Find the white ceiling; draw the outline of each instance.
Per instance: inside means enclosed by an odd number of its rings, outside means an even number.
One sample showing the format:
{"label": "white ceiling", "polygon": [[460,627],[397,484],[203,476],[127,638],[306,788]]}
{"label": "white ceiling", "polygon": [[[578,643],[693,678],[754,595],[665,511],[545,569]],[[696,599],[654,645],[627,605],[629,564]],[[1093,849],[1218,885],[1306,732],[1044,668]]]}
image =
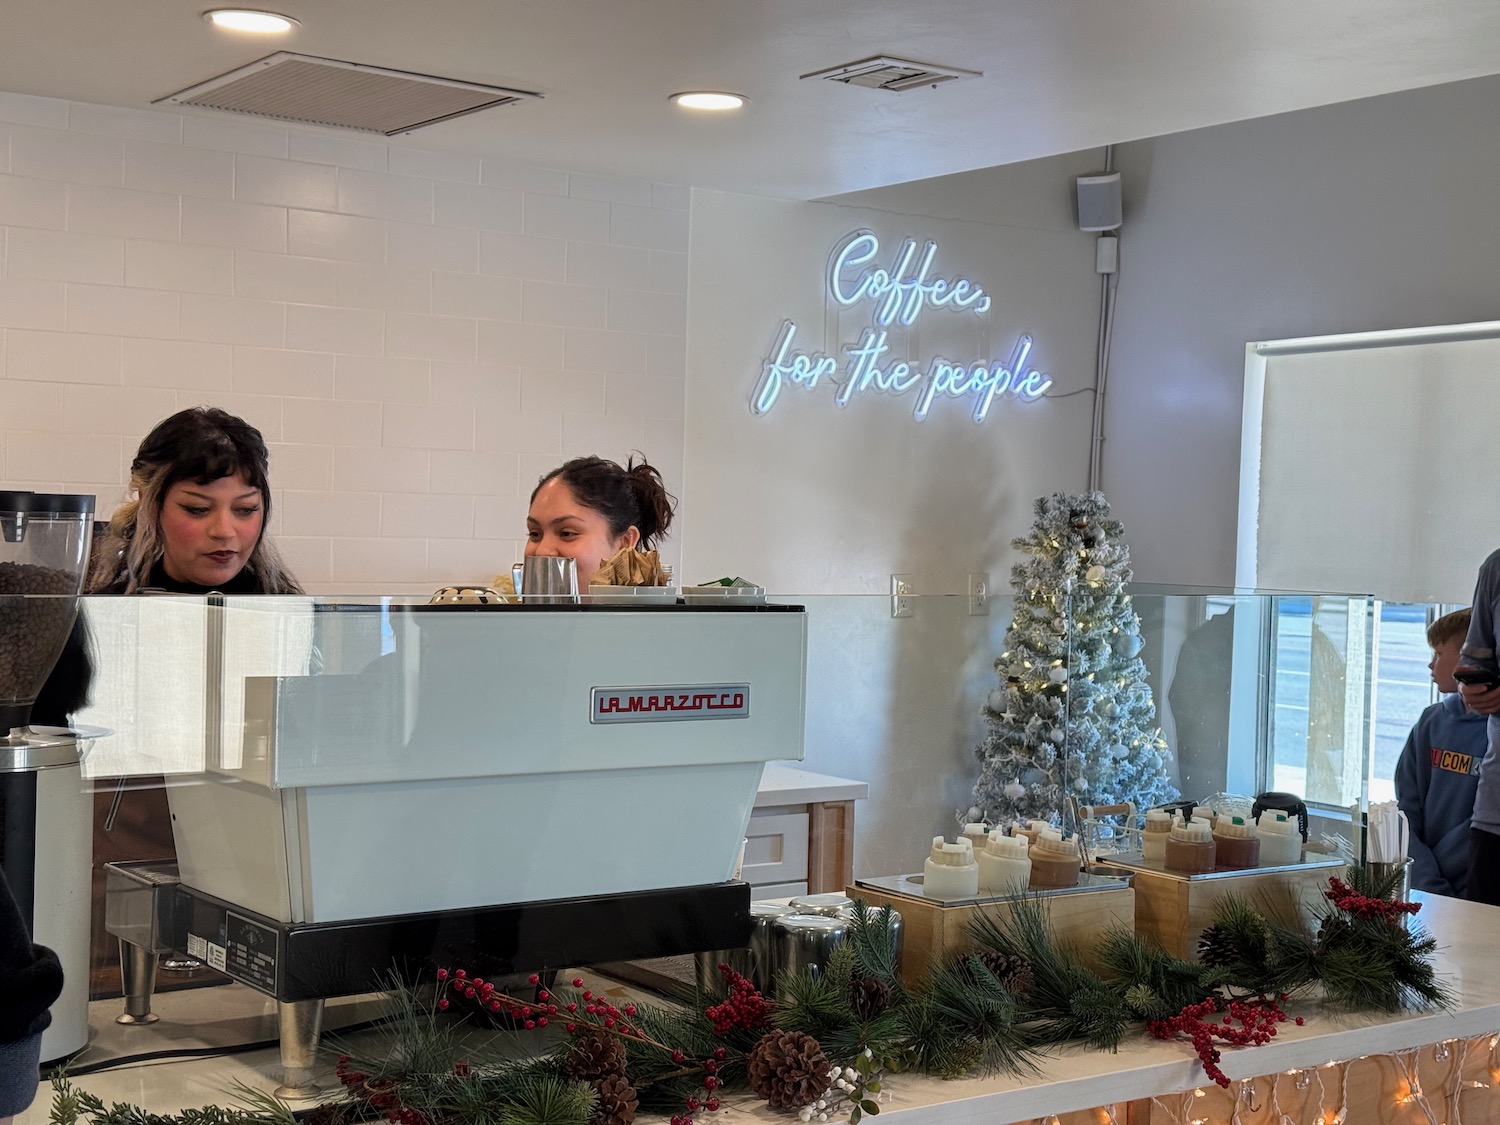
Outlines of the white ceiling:
{"label": "white ceiling", "polygon": [[[856,0],[266,0],[248,5],[277,9],[303,21],[294,35],[270,40],[220,32],[198,17],[211,3],[188,0],[6,0],[0,44],[0,89],[134,108],[280,49],[541,92],[545,100],[498,109],[420,130],[402,143],[560,167],[793,198],[811,198],[981,168],[1236,120],[1500,72],[1500,5],[1493,0]],[[983,78],[900,94],[799,79],[799,74],[884,53],[984,72]],[[667,103],[672,92],[698,88],[735,90],[752,101],[734,116],[691,115]]]}

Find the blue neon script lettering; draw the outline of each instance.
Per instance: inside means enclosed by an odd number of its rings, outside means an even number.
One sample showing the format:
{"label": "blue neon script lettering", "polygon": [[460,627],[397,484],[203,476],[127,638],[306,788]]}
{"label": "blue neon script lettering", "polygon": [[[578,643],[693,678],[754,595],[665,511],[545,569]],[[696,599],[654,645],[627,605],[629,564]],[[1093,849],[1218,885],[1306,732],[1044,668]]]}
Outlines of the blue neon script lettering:
{"label": "blue neon script lettering", "polygon": [[837,360],[819,353],[791,353],[791,345],[796,333],[796,325],[790,321],[785,321],[770,359],[766,362],[752,398],[752,411],[756,414],[764,414],[773,406],[780,393],[783,379],[790,379],[793,383],[812,389],[822,377],[833,375],[838,365]]}
{"label": "blue neon script lettering", "polygon": [[925,306],[971,309],[976,313],[988,312],[991,299],[984,291],[967,280],[927,279],[938,247],[934,241],[925,243],[919,258],[915,239],[906,239],[891,269],[872,268],[858,275],[851,288],[846,274],[874,259],[879,249],[878,239],[871,232],[856,232],[836,251],[829,270],[828,291],[833,300],[845,308],[868,298],[879,301],[874,323],[884,326],[896,321],[905,326],[913,324]]}
{"label": "blue neon script lettering", "polygon": [[1053,384],[1049,375],[1027,365],[1034,344],[1030,335],[1020,335],[1006,362],[981,361],[963,364],[937,356],[925,371],[901,359],[886,363],[891,332],[905,332],[927,308],[984,315],[992,306],[988,293],[967,279],[931,277],[938,244],[906,238],[888,268],[873,264],[881,248],[876,234],[859,230],[840,241],[831,258],[825,283],[829,299],[843,309],[868,300],[875,304],[872,323],[854,344],[843,345],[840,356],[796,348],[797,324],[784,320],[751,396],[750,407],[757,416],[770,411],[787,383],[811,391],[825,380],[835,387],[835,404],[845,408],[856,396],[867,392],[894,396],[916,391],[913,418],[925,421],[935,400],[972,398],[972,420],[985,422],[995,398],[1007,395],[1020,401],[1035,401]]}

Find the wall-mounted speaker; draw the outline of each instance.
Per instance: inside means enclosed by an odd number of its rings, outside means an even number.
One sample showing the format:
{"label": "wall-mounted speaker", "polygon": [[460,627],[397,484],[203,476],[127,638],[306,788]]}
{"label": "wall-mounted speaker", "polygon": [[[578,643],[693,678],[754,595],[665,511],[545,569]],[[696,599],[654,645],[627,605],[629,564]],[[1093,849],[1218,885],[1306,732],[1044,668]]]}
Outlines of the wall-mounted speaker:
{"label": "wall-mounted speaker", "polygon": [[1105,231],[1118,229],[1123,222],[1120,172],[1080,176],[1075,178],[1079,229],[1083,231]]}

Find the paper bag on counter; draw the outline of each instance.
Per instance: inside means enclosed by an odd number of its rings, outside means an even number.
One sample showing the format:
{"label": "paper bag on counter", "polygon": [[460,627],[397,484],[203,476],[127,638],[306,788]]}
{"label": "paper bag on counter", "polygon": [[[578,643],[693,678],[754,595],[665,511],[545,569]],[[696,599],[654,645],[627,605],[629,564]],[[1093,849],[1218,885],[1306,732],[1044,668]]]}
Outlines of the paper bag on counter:
{"label": "paper bag on counter", "polygon": [[622,549],[603,563],[590,580],[590,585],[643,586],[664,586],[668,584],[657,550],[640,551],[628,547]]}

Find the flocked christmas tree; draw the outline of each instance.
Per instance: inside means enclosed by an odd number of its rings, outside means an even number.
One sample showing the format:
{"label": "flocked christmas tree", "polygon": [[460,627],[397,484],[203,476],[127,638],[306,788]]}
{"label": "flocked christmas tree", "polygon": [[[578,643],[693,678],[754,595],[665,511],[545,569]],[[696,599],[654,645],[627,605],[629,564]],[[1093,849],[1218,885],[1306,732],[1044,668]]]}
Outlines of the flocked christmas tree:
{"label": "flocked christmas tree", "polygon": [[1129,800],[1142,809],[1176,797],[1169,775],[1169,753],[1160,732],[1141,651],[1140,621],[1124,589],[1131,577],[1128,549],[1102,492],[1056,494],[1035,501],[1036,520],[1029,534],[1012,542],[1030,557],[1011,568],[1016,607],[996,668],[1000,682],[982,709],[989,731],[976,753],[982,763],[970,815],[999,825],[1018,819],[1048,819],[1062,810],[1068,794],[1087,804],[1109,804]]}

